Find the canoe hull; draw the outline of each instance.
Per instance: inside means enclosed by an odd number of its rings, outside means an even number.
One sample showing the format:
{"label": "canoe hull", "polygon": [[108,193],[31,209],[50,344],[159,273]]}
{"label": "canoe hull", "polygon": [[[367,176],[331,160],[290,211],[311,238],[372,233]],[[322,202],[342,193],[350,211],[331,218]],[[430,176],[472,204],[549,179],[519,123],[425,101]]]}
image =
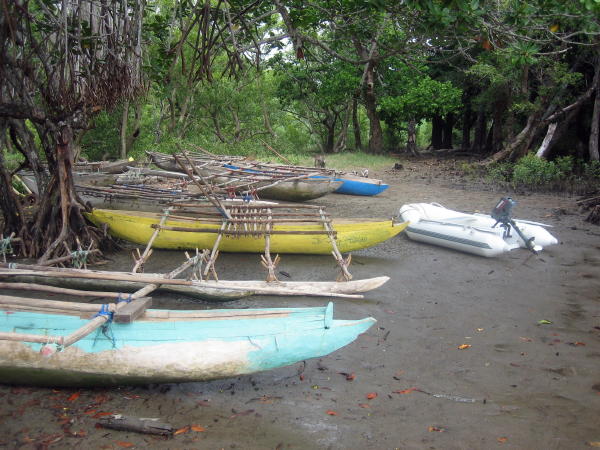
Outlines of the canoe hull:
{"label": "canoe hull", "polygon": [[[341,186],[334,191],[334,193],[341,194],[364,196],[374,196],[379,194],[386,190],[389,186],[380,180],[373,179],[362,177],[349,176],[336,177],[335,180],[342,182]],[[320,176],[314,176],[313,178],[323,178]]]}
{"label": "canoe hull", "polygon": [[[0,379],[7,383],[55,386],[83,386],[202,381],[243,375],[289,365],[310,358],[324,356],[350,343],[376,322],[371,318],[353,321],[332,319],[332,308],[287,308],[273,309],[274,315],[261,317],[235,317],[235,310],[230,310],[231,316],[218,319],[181,319],[161,320],[149,318],[150,309],[141,319],[129,324],[111,323],[108,329],[99,330],[61,351],[49,352],[55,347],[32,343],[0,341]],[[19,331],[26,327],[26,333],[64,335],[80,327],[88,320],[60,314],[46,314],[17,311],[0,317],[0,331]]]}
{"label": "canoe hull", "polygon": [[310,180],[302,180],[286,181],[274,186],[258,191],[259,197],[276,200],[296,202],[308,201],[322,197],[330,193],[334,192],[341,187],[343,183],[337,180]]}
{"label": "canoe hull", "polygon": [[[402,219],[411,222],[406,230],[407,236],[412,239],[486,257],[493,257],[517,248],[527,248],[526,244],[513,229],[510,237],[503,237],[504,229],[499,226],[494,226],[495,222],[490,216],[484,215],[462,213],[448,209],[436,204],[419,203],[403,205],[400,209],[399,214]],[[525,236],[534,238],[534,243],[543,247],[555,244],[559,241],[546,230],[540,226],[515,220]]]}
{"label": "canoe hull", "polygon": [[[342,253],[351,252],[376,245],[400,233],[408,224],[394,224],[392,220],[382,221],[366,219],[357,219],[353,221],[333,221],[332,225],[337,234],[337,246]],[[154,231],[153,224],[158,224],[160,216],[155,214],[97,209],[85,215],[94,223],[99,226],[106,224],[112,236],[143,245],[147,244]],[[332,248],[330,240],[326,234],[271,234],[270,253],[321,254],[331,254]],[[196,249],[212,248],[218,234],[214,232],[186,232],[167,230],[161,230],[153,245],[157,248],[168,249]],[[228,236],[224,235],[219,246],[220,251],[227,252],[260,253],[264,252],[264,237],[246,236]],[[187,221],[167,220],[165,224],[167,226],[218,230],[219,225],[198,223]],[[273,230],[284,231],[323,231],[321,225],[276,225]]]}

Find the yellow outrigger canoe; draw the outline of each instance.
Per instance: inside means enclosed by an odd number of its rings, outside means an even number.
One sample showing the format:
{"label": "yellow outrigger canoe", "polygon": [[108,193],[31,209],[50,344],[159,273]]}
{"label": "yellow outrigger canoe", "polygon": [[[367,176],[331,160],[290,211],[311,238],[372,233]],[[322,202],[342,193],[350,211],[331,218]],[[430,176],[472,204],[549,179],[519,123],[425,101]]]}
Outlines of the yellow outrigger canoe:
{"label": "yellow outrigger canoe", "polygon": [[[382,242],[398,234],[406,228],[409,222],[395,223],[391,220],[371,219],[333,219],[331,224],[336,234],[336,243],[340,252],[345,253],[373,246]],[[270,249],[271,253],[331,254],[332,246],[328,235],[323,232],[323,225],[308,222],[304,223],[275,224],[270,235]],[[98,226],[107,225],[109,232],[112,236],[143,245],[147,244],[161,218],[161,214],[148,212],[96,209],[86,214],[87,218]],[[170,218],[164,224],[153,244],[154,248],[169,249],[196,249],[212,248],[221,225],[216,223],[203,222],[202,219],[190,220]],[[264,236],[254,236],[246,234],[229,235],[225,231],[218,248],[221,252],[263,253],[265,245]],[[174,230],[169,228],[179,228],[205,230],[195,232]],[[314,234],[294,234],[293,232],[311,232]]]}

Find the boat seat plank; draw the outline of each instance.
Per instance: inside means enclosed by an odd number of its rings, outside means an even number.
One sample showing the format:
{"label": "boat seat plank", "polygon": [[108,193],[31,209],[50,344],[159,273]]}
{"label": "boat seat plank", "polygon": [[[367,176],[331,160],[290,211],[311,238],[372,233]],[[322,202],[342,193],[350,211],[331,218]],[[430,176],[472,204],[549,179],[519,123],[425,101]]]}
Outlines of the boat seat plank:
{"label": "boat seat plank", "polygon": [[114,313],[113,320],[117,323],[130,323],[145,313],[146,309],[148,309],[152,304],[152,299],[149,297],[140,297],[121,307]]}

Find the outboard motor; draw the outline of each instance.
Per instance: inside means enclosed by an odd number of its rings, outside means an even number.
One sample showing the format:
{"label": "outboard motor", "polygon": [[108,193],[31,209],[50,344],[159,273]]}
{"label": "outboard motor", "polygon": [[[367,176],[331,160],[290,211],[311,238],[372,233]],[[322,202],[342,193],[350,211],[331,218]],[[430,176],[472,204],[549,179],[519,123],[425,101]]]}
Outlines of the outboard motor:
{"label": "outboard motor", "polygon": [[511,216],[512,208],[518,203],[510,197],[504,197],[496,204],[491,213],[491,217],[497,221],[492,227],[493,228],[498,224],[505,229],[504,233],[504,237],[511,237],[511,227],[513,228],[524,242],[527,248],[534,253],[537,253],[542,248],[534,244],[534,237],[528,238],[524,235]]}

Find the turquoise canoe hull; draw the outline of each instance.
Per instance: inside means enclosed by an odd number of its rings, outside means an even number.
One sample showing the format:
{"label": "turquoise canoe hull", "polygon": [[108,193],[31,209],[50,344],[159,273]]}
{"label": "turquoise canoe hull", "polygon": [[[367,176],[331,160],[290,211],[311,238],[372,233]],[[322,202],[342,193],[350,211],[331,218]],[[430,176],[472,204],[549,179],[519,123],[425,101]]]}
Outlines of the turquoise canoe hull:
{"label": "turquoise canoe hull", "polygon": [[[195,311],[148,310],[141,318],[129,324],[110,323],[69,347],[61,349],[54,345],[0,340],[0,380],[5,383],[56,386],[80,386],[137,384],[212,380],[267,370],[292,364],[307,359],[326,355],[352,342],[375,323],[375,319],[349,320],[334,320],[332,304],[322,308],[289,308]],[[0,311],[0,331],[5,332],[54,336],[67,336],[88,322],[89,318],[74,315],[11,311]]]}
{"label": "turquoise canoe hull", "polygon": [[[379,194],[386,190],[389,186],[379,180],[375,180],[367,178],[359,179],[361,177],[344,178],[346,177],[335,177],[334,181],[341,181],[342,185],[334,191],[334,193],[341,194],[364,196],[374,196]],[[321,176],[314,176],[310,178],[321,178]]]}

